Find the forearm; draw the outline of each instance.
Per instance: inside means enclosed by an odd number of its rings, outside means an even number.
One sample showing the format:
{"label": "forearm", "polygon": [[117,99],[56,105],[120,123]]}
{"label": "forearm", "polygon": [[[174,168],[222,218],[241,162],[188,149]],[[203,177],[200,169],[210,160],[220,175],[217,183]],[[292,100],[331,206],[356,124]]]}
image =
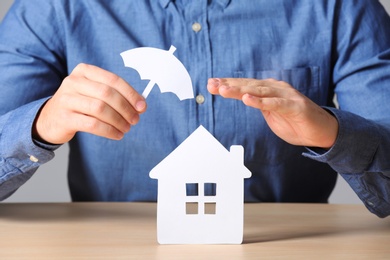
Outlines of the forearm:
{"label": "forearm", "polygon": [[309,152],[303,155],[328,164],[336,171],[342,175],[370,211],[379,216],[384,217],[390,214],[390,193],[387,191],[390,186],[390,175],[389,177],[390,162],[387,157],[390,152],[390,129],[377,123],[347,112],[334,109],[330,109],[334,113],[340,124],[338,136],[336,142],[332,148],[326,151],[319,151],[315,149],[309,149]]}

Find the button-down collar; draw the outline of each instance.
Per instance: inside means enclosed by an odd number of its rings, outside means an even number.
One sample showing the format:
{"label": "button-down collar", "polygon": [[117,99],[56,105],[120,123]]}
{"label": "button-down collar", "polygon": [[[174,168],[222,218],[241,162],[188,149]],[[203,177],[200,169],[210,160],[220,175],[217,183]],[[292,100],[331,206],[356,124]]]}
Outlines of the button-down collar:
{"label": "button-down collar", "polygon": [[[226,8],[229,4],[231,0],[214,0],[224,8]],[[163,8],[166,8],[170,2],[175,1],[173,0],[159,0],[160,3]]]}

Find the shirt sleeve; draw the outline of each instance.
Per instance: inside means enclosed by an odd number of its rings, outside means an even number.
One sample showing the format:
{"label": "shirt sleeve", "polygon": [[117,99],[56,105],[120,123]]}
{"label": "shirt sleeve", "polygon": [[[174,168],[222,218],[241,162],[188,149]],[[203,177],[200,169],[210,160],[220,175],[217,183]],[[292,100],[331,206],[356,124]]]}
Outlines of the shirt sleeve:
{"label": "shirt sleeve", "polygon": [[[4,199],[9,196],[31,177],[38,167],[54,157],[54,149],[58,146],[43,146],[33,140],[31,135],[33,123],[38,112],[46,100],[55,93],[65,74],[62,48],[57,19],[56,10],[53,4],[43,0],[31,1],[16,0],[8,13],[0,25],[0,152],[0,199]],[[39,23],[39,17],[45,17],[53,26],[47,26],[43,23]]]}
{"label": "shirt sleeve", "polygon": [[315,160],[327,163],[345,179],[370,211],[379,216],[384,217],[390,214],[390,195],[389,191],[390,183],[390,164],[387,156],[390,152],[390,138],[389,129],[378,124],[370,120],[365,119],[352,113],[331,108],[327,108],[330,112],[334,114],[339,123],[339,131],[337,139],[334,145],[328,150],[308,148],[308,152],[303,155]]}
{"label": "shirt sleeve", "polygon": [[334,114],[339,123],[339,133],[335,144],[330,150],[326,151],[311,149],[304,155],[316,160],[327,163],[340,174],[349,184],[370,211],[381,217],[390,216],[390,162],[389,158],[390,148],[390,36],[387,29],[390,28],[390,19],[386,12],[377,1],[365,1],[352,3],[352,1],[339,1],[339,13],[335,20],[335,28],[337,28],[335,35],[334,58],[334,64],[333,81],[335,85],[335,90],[340,110],[328,108],[330,112]]}
{"label": "shirt sleeve", "polygon": [[3,200],[9,196],[30,178],[39,166],[51,160],[54,156],[53,150],[57,148],[57,145],[42,147],[35,142],[32,138],[31,131],[36,114],[46,99],[33,102],[8,113],[0,117],[0,199]]}

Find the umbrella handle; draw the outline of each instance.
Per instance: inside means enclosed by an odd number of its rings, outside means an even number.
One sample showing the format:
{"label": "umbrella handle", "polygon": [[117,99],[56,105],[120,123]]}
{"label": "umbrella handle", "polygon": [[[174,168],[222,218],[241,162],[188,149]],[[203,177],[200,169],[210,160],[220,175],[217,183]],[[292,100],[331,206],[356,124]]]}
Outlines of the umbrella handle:
{"label": "umbrella handle", "polygon": [[[152,80],[150,80],[148,84],[144,90],[142,94],[142,96],[146,99],[149,94],[154,86],[155,84],[156,83]],[[176,48],[175,46],[171,45],[169,50],[167,51],[173,55],[173,52],[175,52]]]}
{"label": "umbrella handle", "polygon": [[148,85],[147,85],[142,94],[142,96],[146,99],[149,94],[154,86],[155,84],[155,82],[151,80],[152,81],[149,81]]}

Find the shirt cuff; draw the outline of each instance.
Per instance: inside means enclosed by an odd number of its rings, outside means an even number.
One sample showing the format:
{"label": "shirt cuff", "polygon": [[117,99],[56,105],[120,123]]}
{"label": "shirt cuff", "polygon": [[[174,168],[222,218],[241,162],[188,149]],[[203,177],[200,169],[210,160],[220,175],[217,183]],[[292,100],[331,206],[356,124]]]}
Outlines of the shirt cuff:
{"label": "shirt cuff", "polygon": [[[37,144],[32,137],[32,127],[37,114],[42,106],[47,101],[48,97],[25,105],[7,113],[7,114],[1,117],[1,122],[0,127],[2,127],[1,131],[0,144],[1,153],[0,156],[3,162],[7,162],[7,164],[17,168],[22,172],[26,172],[43,164],[51,160],[54,156],[54,150],[60,146],[54,146]],[[0,176],[1,179],[6,176]]]}
{"label": "shirt cuff", "polygon": [[378,126],[373,122],[351,113],[333,108],[324,108],[326,109],[335,116],[339,124],[339,129],[337,138],[334,145],[328,150],[313,148],[307,148],[307,152],[303,153],[304,156],[322,162],[327,163],[336,171],[340,173],[360,173],[367,169],[372,161],[380,142],[380,136]]}
{"label": "shirt cuff", "polygon": [[380,173],[367,173],[365,174],[341,174],[341,175],[356,193],[361,200],[369,211],[375,214],[379,217],[383,218],[390,215],[390,203],[384,198],[382,194],[387,194],[388,185],[386,184],[389,180],[388,178]]}

